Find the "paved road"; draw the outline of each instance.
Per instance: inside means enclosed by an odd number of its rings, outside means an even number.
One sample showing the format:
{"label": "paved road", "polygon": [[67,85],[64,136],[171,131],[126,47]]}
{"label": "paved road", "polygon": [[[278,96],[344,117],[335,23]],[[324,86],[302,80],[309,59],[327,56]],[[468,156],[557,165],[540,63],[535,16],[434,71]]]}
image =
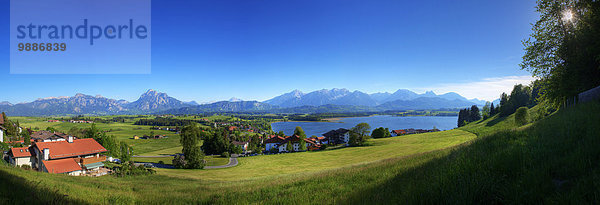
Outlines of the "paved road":
{"label": "paved road", "polygon": [[174,155],[167,155],[151,156],[139,156],[135,155],[131,157],[133,157],[136,158],[134,157],[147,158],[160,158],[165,157],[176,156]]}
{"label": "paved road", "polygon": [[227,165],[213,166],[205,166],[204,169],[215,169],[224,168],[233,167],[238,165],[237,155],[232,155],[229,159],[229,163]]}
{"label": "paved road", "polygon": [[[229,163],[225,165],[215,166],[205,166],[204,169],[215,169],[224,168],[233,167],[238,165],[237,155],[233,154],[229,159]],[[146,164],[151,164],[155,167],[160,168],[175,168],[171,165],[162,164],[154,163],[135,163],[137,167],[138,166]],[[160,156],[132,156],[135,157],[154,158],[156,158],[165,157],[169,155],[164,155]]]}

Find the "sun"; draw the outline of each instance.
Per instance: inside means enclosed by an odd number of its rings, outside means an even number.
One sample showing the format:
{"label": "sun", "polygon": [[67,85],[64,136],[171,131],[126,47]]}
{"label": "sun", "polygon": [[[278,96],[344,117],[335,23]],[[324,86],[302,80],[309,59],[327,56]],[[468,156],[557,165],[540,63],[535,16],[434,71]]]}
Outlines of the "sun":
{"label": "sun", "polygon": [[563,21],[572,22],[573,22],[574,18],[574,15],[571,10],[567,9],[568,10],[563,11]]}

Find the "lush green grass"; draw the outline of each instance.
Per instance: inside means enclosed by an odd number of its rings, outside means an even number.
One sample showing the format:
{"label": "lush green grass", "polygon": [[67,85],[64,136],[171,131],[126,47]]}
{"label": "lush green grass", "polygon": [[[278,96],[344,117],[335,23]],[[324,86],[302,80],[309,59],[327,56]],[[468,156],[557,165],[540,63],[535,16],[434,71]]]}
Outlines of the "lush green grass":
{"label": "lush green grass", "polygon": [[[552,204],[556,203],[587,204],[600,202],[600,123],[600,102],[563,110],[547,118],[519,128],[498,122],[493,125],[479,127],[481,136],[467,144],[440,150],[435,149],[458,144],[475,137],[461,130],[376,140],[369,147],[349,148],[320,152],[287,154],[242,158],[238,167],[216,170],[175,170],[168,172],[160,170],[158,175],[118,178],[109,176],[96,178],[54,175],[0,166],[1,199],[8,203],[27,203],[31,197],[48,202],[66,203],[70,202],[107,203],[174,204],[213,203],[217,204],[246,203],[267,204],[330,204],[335,203],[378,204],[434,204],[441,203],[464,204]],[[18,187],[21,192],[11,192],[12,187]],[[495,133],[489,130],[504,130]]]}
{"label": "lush green grass", "polygon": [[[161,161],[165,164],[172,165],[173,156],[167,156],[165,157],[137,157],[133,158],[135,162],[143,162],[158,163]],[[206,166],[216,166],[225,165],[229,163],[229,158],[226,158],[218,156],[206,156],[205,158],[206,162]]]}
{"label": "lush green grass", "polygon": [[461,130],[451,130],[442,132],[422,134],[371,140],[370,146],[345,148],[341,149],[313,152],[307,152],[256,156],[238,158],[239,164],[235,167],[225,169],[213,170],[187,170],[159,169],[158,173],[163,175],[192,178],[209,180],[226,181],[276,176],[300,173],[314,172],[360,164],[369,163],[385,159],[415,154],[430,151],[460,144],[475,138],[475,135]]}
{"label": "lush green grass", "polygon": [[[159,130],[151,130],[151,126],[133,125],[134,120],[128,120],[124,123],[117,122],[107,123],[96,123],[97,128],[106,131],[110,131],[106,134],[113,135],[118,139],[127,143],[133,147],[135,154],[151,152],[180,146],[179,135],[169,131]],[[52,127],[61,132],[67,132],[72,128],[89,128],[92,124],[86,124],[63,122],[47,122],[48,119],[53,119],[55,118],[35,117],[8,117],[12,120],[17,121],[17,119],[22,127],[46,129],[48,127]],[[136,140],[132,139],[134,135],[142,136],[145,135],[149,135],[152,131],[156,134],[165,135],[169,138],[159,139],[144,139]]]}

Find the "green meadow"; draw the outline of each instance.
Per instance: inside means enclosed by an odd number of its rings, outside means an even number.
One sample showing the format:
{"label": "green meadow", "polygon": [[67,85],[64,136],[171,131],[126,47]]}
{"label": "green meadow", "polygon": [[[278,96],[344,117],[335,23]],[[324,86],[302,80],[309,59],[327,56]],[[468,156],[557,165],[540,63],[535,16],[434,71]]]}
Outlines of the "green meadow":
{"label": "green meadow", "polygon": [[[197,203],[232,204],[426,204],[450,203],[455,204],[565,204],[587,204],[600,202],[599,180],[600,176],[600,125],[600,103],[594,102],[560,110],[548,117],[520,127],[512,123],[514,116],[501,118],[493,117],[489,119],[472,123],[462,128],[449,131],[370,140],[370,146],[346,148],[326,151],[285,154],[240,158],[240,165],[231,168],[210,170],[174,170],[158,169],[157,175],[122,177],[105,176],[97,178],[54,175],[0,165],[0,180],[3,184],[0,188],[0,203],[37,203],[144,204],[193,204]],[[471,132],[480,133],[476,138]]]}
{"label": "green meadow", "polygon": [[[129,119],[124,122],[96,123],[97,128],[104,131],[108,131],[107,135],[114,135],[117,139],[125,142],[132,146],[136,155],[144,155],[149,152],[153,152],[180,146],[179,135],[169,131],[159,130],[150,130],[152,126],[134,125],[135,121],[140,118]],[[61,132],[67,132],[72,128],[89,128],[92,124],[81,123],[59,122],[47,122],[48,119],[55,119],[57,118],[34,117],[10,117],[11,119],[16,121],[18,120],[21,126],[30,128],[44,130],[48,127],[52,127]],[[152,131],[156,135],[165,135],[169,138],[157,139],[144,139],[134,140],[132,136],[136,135],[140,136],[149,135]]]}

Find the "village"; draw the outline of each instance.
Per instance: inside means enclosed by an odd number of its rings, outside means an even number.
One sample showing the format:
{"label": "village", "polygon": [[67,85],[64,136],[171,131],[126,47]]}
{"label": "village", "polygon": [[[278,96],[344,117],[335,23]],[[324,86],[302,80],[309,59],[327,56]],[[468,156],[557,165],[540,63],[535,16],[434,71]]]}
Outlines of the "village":
{"label": "village", "polygon": [[[105,167],[106,163],[122,162],[114,156],[110,156],[109,150],[93,138],[83,138],[52,130],[42,130],[34,131],[29,128],[23,128],[14,123],[10,125],[17,128],[19,135],[27,133],[30,137],[28,143],[21,137],[17,140],[5,141],[4,137],[6,116],[0,116],[0,141],[10,147],[4,154],[3,160],[14,166],[49,173],[79,176],[102,176],[114,172],[110,167]],[[351,130],[343,128],[329,131],[319,136],[308,137],[296,135],[287,136],[283,134],[261,129],[244,122],[235,121],[233,122],[210,122],[214,129],[222,127],[231,135],[226,138],[234,148],[232,153],[242,157],[253,156],[261,154],[277,154],[295,152],[327,150],[329,148],[340,148],[350,146],[350,134]],[[176,134],[180,134],[182,128],[178,126],[151,126],[149,135],[133,135],[132,140],[156,140],[170,138],[164,134],[153,134],[154,130],[159,131],[166,131]],[[438,129],[425,130],[413,128],[393,130],[388,134],[392,137],[438,131]],[[83,120],[51,120],[46,122],[88,123],[93,125],[93,121]],[[248,134],[259,137],[239,137]],[[251,149],[251,144],[256,147]]]}

